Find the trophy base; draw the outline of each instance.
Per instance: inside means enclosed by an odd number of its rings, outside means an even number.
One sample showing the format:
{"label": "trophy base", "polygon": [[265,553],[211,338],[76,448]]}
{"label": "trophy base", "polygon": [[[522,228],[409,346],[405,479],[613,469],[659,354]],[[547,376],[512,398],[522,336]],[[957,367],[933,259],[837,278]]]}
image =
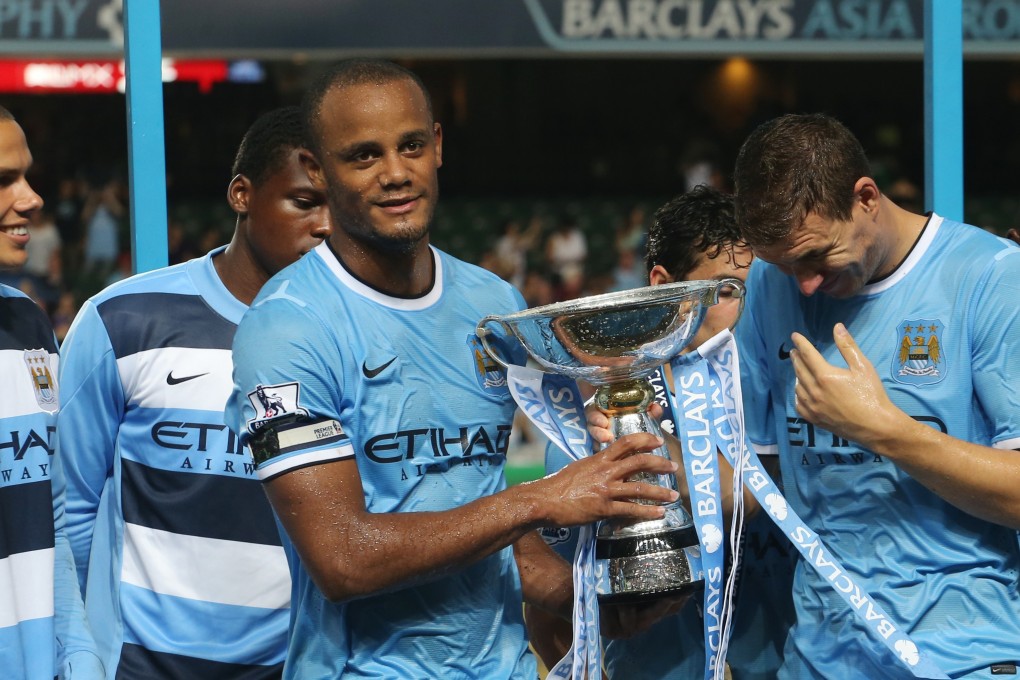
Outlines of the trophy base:
{"label": "trophy base", "polygon": [[597,538],[595,548],[596,593],[600,604],[631,604],[655,600],[668,596],[695,594],[704,588],[704,578],[699,544],[694,526],[688,526],[644,535],[633,535],[617,538]]}

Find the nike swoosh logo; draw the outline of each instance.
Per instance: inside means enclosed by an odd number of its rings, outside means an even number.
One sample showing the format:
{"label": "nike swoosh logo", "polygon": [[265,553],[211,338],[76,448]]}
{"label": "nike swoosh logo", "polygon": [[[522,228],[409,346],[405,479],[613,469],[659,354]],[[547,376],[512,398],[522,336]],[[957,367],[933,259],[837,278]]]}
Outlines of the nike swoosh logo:
{"label": "nike swoosh logo", "polygon": [[373,369],[369,369],[364,362],[362,366],[363,373],[366,378],[371,379],[377,376],[391,364],[395,361],[396,357],[394,357],[387,362]]}
{"label": "nike swoosh logo", "polygon": [[179,377],[174,377],[172,371],[167,375],[166,381],[168,385],[175,385],[191,380],[207,375],[208,375],[208,372],[189,376]]}
{"label": "nike swoosh logo", "polygon": [[790,358],[790,351],[785,349],[785,341],[780,347],[778,351],[778,355],[780,360],[786,360]]}

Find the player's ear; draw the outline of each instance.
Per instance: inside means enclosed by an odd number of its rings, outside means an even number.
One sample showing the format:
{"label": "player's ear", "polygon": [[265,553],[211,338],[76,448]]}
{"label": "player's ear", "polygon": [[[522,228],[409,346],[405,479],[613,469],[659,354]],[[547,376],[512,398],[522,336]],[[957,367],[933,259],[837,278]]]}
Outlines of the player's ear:
{"label": "player's ear", "polygon": [[302,166],[305,170],[311,182],[318,190],[325,190],[325,181],[323,176],[322,167],[318,160],[310,150],[303,148],[299,150],[299,160]]}
{"label": "player's ear", "polygon": [[442,130],[441,126],[438,122],[434,122],[434,133],[436,160],[436,166],[437,168],[442,166]]}
{"label": "player's ear", "polygon": [[662,265],[655,265],[649,273],[649,284],[654,286],[673,282],[674,278],[670,274]]}
{"label": "player's ear", "polygon": [[866,213],[874,211],[878,209],[879,205],[880,192],[874,179],[867,177],[861,177],[856,182],[854,188],[854,194],[857,200]]}
{"label": "player's ear", "polygon": [[249,179],[242,174],[237,174],[231,181],[228,186],[227,199],[228,203],[233,211],[239,215],[247,215],[252,185]]}

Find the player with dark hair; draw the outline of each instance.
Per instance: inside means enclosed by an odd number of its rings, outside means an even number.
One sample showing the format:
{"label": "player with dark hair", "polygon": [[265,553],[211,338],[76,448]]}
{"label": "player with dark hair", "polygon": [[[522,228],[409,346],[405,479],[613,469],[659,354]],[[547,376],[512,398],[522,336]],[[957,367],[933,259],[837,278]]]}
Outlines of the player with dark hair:
{"label": "player with dark hair", "polygon": [[[668,201],[656,211],[647,238],[646,263],[649,285],[695,280],[745,279],[753,256],[741,238],[734,214],[733,197],[703,184]],[[733,680],[768,680],[774,677],[782,658],[782,647],[793,615],[790,597],[792,546],[761,512],[746,527],[734,629],[727,659]],[[656,622],[644,621],[637,611],[628,620],[631,627],[617,630],[623,639],[604,639],[604,667],[609,679],[703,678],[705,663],[704,634],[699,602],[687,602],[679,613]],[[569,645],[570,630],[567,621],[529,607],[526,618],[532,641],[548,666],[558,662]],[[724,298],[707,310],[705,319],[688,348],[688,352],[736,322],[740,304],[736,298]],[[543,530],[543,537],[564,559],[572,559],[577,541],[577,529]],[[570,461],[557,445],[549,444],[546,451],[546,473],[554,473]]]}
{"label": "player with dark hair", "polygon": [[[285,678],[340,677],[534,679],[537,666],[526,645],[521,594],[540,606],[565,614],[571,607],[570,566],[549,550],[535,531],[540,525],[569,526],[607,517],[642,519],[662,516],[659,506],[634,504],[623,499],[670,500],[676,494],[660,487],[626,482],[636,471],[671,472],[676,465],[648,453],[660,440],[638,434],[549,478],[507,488],[503,473],[514,408],[505,380],[495,380],[479,359],[475,326],[486,314],[516,312],[524,304],[518,292],[495,275],[430,247],[428,236],[438,194],[437,171],[442,161],[442,132],[418,78],[401,67],[377,60],[352,60],[337,65],[307,93],[306,108],[316,154],[304,157],[312,178],[326,193],[335,229],[329,240],[269,282],[242,321],[234,345],[235,387],[227,417],[252,449],[264,487],[286,532],[295,599]],[[283,397],[284,415],[270,418],[259,412],[257,393],[260,386]]]}
{"label": "player with dark hair", "polygon": [[[20,291],[0,284],[0,360],[5,381],[0,419],[4,440],[0,444],[0,523],[0,645],[0,666],[4,677],[32,680],[75,679],[99,680],[105,676],[85,614],[75,575],[74,561],[64,526],[64,479],[60,458],[54,455],[54,433],[61,396],[56,379],[58,364],[56,340],[44,311]],[[30,219],[44,204],[25,178],[33,160],[23,132],[10,111],[0,106],[0,269],[17,269],[25,263]]]}
{"label": "player with dark hair", "polygon": [[82,306],[62,349],[61,379],[68,397],[57,445],[68,468],[68,529],[90,615],[111,678],[279,678],[285,655],[291,584],[276,524],[254,472],[250,455],[224,425],[223,412],[232,381],[231,341],[245,309],[268,277],[321,242],[331,232],[323,194],[312,186],[298,156],[305,143],[300,114],[295,107],[268,112],[252,125],[241,144],[226,199],[238,216],[232,242],[190,262],[132,277],[102,291]]}
{"label": "player with dark hair", "polygon": [[798,535],[817,534],[835,559],[799,561],[793,588],[797,617],[786,644],[780,679],[841,678],[865,680],[908,677],[922,660],[952,678],[1015,674],[1020,655],[1020,552],[1016,532],[1020,524],[1020,363],[1020,251],[983,230],[933,214],[919,216],[896,205],[877,187],[861,144],[848,129],[830,116],[786,115],[758,127],[742,145],[735,171],[737,221],[756,258],[748,278],[748,301],[737,332],[742,358],[747,429],[756,448],[778,452],[787,500],[807,526]]}

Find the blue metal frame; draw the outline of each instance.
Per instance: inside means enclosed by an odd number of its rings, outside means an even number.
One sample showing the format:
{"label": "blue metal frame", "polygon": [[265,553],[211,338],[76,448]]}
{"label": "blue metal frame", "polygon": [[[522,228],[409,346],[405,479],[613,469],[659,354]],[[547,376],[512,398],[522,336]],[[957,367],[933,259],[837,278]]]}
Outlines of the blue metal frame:
{"label": "blue metal frame", "polygon": [[131,233],[133,269],[136,273],[164,267],[168,264],[166,178],[163,113],[161,36],[159,0],[124,0],[126,99],[128,122]]}
{"label": "blue metal frame", "polygon": [[925,207],[943,216],[958,220],[964,219],[963,176],[963,117],[962,0],[929,0],[925,0],[924,62],[925,98]]}

